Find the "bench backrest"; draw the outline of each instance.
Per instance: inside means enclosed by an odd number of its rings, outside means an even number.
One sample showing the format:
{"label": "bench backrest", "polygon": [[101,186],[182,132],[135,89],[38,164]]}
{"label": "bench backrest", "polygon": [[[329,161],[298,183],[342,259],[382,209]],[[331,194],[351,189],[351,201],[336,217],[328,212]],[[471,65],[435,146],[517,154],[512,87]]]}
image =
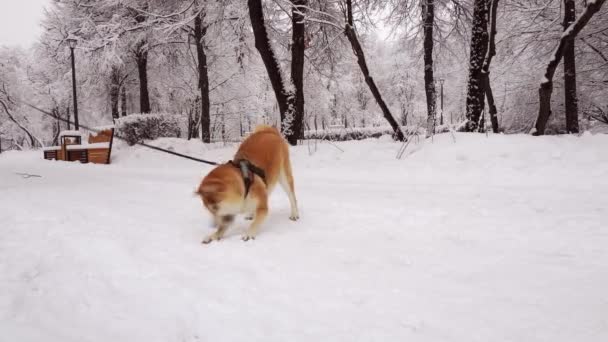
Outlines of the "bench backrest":
{"label": "bench backrest", "polygon": [[91,133],[89,136],[88,143],[92,143],[109,142],[112,140],[113,133],[113,129],[108,129],[100,131],[98,134]]}

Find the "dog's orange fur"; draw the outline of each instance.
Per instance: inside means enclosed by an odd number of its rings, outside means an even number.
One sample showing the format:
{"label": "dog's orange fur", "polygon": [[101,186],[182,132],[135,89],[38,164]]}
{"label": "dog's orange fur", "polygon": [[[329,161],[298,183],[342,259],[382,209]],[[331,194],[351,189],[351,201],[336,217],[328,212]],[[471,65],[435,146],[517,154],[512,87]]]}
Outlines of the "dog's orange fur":
{"label": "dog's orange fur", "polygon": [[253,133],[243,141],[235,155],[234,160],[247,160],[265,172],[266,183],[256,174],[246,197],[245,196],[245,186],[243,178],[239,169],[230,163],[220,165],[213,169],[201,182],[196,192],[201,198],[204,205],[211,213],[218,230],[204,239],[203,243],[221,239],[235,215],[243,213],[253,220],[243,237],[245,241],[255,238],[259,227],[267,215],[268,211],[268,196],[279,182],[288,195],[291,206],[290,219],[295,220],[299,218],[294,189],[294,184],[289,156],[289,148],[287,143],[281,136],[278,130],[269,126],[258,126]]}

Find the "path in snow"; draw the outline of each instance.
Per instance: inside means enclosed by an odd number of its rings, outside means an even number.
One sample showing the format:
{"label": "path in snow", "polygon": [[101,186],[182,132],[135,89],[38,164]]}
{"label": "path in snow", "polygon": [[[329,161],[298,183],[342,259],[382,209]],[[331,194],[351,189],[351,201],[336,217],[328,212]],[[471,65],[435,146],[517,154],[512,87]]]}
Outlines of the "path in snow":
{"label": "path in snow", "polygon": [[[246,223],[240,220],[223,241],[202,246],[199,241],[210,232],[207,214],[192,192],[209,167],[144,149],[119,145],[110,166],[43,161],[40,152],[12,152],[0,154],[0,332],[10,341],[390,341],[604,341],[608,339],[608,141],[608,136],[554,137],[459,135],[455,145],[448,134],[436,137],[433,143],[411,145],[404,160],[395,160],[399,145],[385,139],[339,143],[344,152],[322,142],[311,156],[307,145],[292,149],[297,196],[301,206],[301,220],[295,223],[288,220],[289,204],[279,187],[271,199],[270,215],[256,241],[244,242],[239,239]],[[229,160],[236,147],[210,148],[198,143],[165,138],[156,144],[218,160]],[[42,178],[23,179],[14,172],[38,173]]]}

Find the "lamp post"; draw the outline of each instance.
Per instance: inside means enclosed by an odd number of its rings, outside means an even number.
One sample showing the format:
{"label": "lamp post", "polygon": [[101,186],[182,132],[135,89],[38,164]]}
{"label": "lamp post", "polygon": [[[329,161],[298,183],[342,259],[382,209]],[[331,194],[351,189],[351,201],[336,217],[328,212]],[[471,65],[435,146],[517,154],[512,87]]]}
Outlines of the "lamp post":
{"label": "lamp post", "polygon": [[77,38],[71,37],[67,39],[71,52],[72,75],[73,89],[73,98],[74,118],[74,122],[75,130],[79,130],[78,110],[77,103],[76,82],[75,67],[75,63],[74,50],[77,44]]}
{"label": "lamp post", "polygon": [[444,124],[443,115],[443,86],[445,79],[443,78],[439,78],[440,88],[440,96],[441,100],[440,105],[441,103],[441,109],[440,124],[442,125]]}

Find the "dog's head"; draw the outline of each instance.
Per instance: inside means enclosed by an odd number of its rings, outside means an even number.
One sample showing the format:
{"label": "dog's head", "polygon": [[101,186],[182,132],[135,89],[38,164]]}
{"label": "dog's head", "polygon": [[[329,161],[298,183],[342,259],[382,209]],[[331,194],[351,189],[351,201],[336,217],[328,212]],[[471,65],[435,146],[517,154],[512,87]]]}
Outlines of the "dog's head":
{"label": "dog's head", "polygon": [[201,199],[204,206],[212,215],[214,225],[227,224],[231,223],[238,212],[241,204],[240,200],[223,180],[213,177],[205,177],[195,192]]}
{"label": "dog's head", "polygon": [[223,200],[226,194],[225,187],[221,182],[217,181],[208,181],[205,179],[201,183],[195,193],[200,196],[204,206],[211,213],[215,215],[220,209]]}

